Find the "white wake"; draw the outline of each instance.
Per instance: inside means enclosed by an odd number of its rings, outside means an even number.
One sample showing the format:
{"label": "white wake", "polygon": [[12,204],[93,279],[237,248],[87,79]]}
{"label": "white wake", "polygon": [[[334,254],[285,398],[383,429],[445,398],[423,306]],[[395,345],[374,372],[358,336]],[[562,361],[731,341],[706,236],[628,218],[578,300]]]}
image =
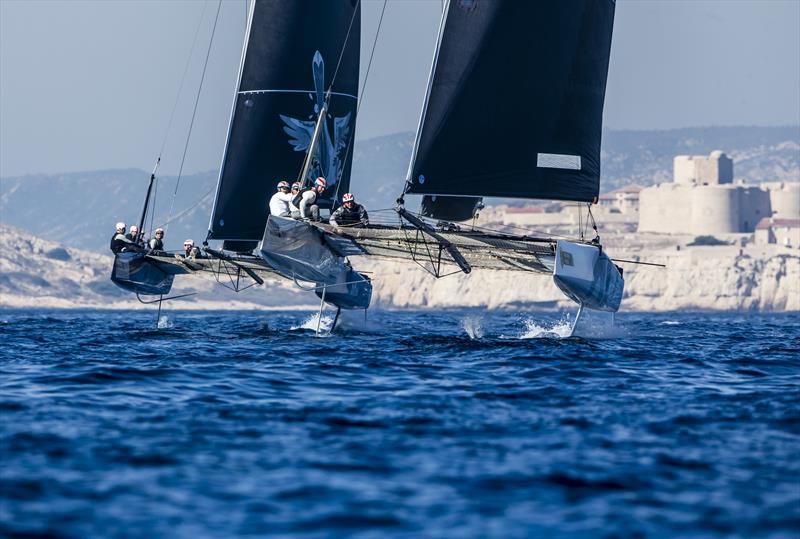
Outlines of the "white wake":
{"label": "white wake", "polygon": [[174,325],[173,321],[166,315],[161,315],[158,320],[157,325],[157,329],[173,329]]}
{"label": "white wake", "polygon": [[483,338],[485,331],[483,325],[483,317],[476,315],[467,315],[461,321],[461,326],[470,339],[475,340]]}

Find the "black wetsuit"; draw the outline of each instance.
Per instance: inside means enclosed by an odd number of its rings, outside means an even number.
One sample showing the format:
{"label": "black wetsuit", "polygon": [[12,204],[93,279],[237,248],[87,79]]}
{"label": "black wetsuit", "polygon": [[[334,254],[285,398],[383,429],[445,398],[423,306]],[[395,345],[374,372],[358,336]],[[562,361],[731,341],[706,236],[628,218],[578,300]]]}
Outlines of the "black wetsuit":
{"label": "black wetsuit", "polygon": [[334,221],[337,225],[344,226],[350,226],[363,227],[369,224],[367,212],[363,206],[359,204],[354,204],[351,210],[342,205],[331,215],[330,221]]}
{"label": "black wetsuit", "polygon": [[115,233],[112,237],[110,243],[110,248],[112,252],[116,254],[121,252],[132,245],[132,243],[124,234],[120,233]]}

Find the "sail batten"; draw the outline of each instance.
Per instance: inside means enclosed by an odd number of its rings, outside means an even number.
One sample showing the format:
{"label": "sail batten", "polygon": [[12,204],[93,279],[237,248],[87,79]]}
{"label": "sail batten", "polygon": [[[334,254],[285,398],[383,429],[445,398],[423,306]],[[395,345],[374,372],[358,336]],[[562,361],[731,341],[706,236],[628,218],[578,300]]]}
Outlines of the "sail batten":
{"label": "sail batten", "polygon": [[[614,0],[565,0],[557,2],[520,2],[516,0],[456,0],[448,3],[432,75],[406,183],[406,193],[448,197],[481,196],[582,201],[591,201],[599,194],[601,125],[614,13]],[[467,204],[453,198],[451,206]],[[447,198],[439,206],[446,207]]]}
{"label": "sail batten", "polygon": [[346,192],[349,186],[352,157],[346,150],[354,134],[357,108],[360,46],[360,3],[356,0],[253,0],[239,83],[236,89],[233,112],[209,228],[209,239],[256,241],[262,238],[268,215],[268,202],[279,180],[295,181],[301,172],[321,110],[328,109],[308,172],[308,177],[324,176],[328,181],[328,190],[318,198],[320,207],[331,207],[336,191]]}

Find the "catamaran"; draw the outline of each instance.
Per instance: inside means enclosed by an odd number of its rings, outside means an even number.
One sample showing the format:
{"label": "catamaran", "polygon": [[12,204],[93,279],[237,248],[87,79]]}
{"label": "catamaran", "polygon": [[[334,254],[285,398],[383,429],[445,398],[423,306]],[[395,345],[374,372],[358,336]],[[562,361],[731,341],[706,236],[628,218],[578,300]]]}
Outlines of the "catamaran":
{"label": "catamaran", "polygon": [[[111,280],[126,290],[167,300],[175,275],[206,272],[238,292],[271,278],[285,278],[320,297],[320,311],[327,304],[340,309],[368,309],[372,294],[371,278],[352,267],[363,256],[416,263],[437,278],[484,269],[552,274],[555,284],[579,306],[576,322],[584,308],[614,312],[619,309],[624,283],[622,272],[606,254],[598,236],[565,240],[537,233],[514,234],[477,227],[475,218],[486,197],[571,201],[586,205],[588,217],[599,196],[602,117],[615,7],[614,0],[571,0],[563,2],[522,2],[518,0],[450,0],[444,6],[425,97],[406,178],[398,178],[397,207],[373,216],[368,227],[346,227],[270,215],[266,203],[278,179],[293,178],[307,186],[320,176],[328,181],[316,204],[332,212],[349,188],[359,95],[360,0],[252,0],[226,143],[202,257],[191,259],[160,252],[124,252],[116,255]],[[421,195],[419,213],[406,209],[406,195]],[[141,222],[147,214],[149,187]]]}

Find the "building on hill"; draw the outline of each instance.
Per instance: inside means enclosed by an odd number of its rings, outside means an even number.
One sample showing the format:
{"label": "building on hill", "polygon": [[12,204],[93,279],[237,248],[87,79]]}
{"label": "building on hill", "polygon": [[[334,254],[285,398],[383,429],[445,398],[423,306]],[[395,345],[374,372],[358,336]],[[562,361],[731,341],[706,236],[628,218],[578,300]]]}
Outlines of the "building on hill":
{"label": "building on hill", "polygon": [[792,211],[792,202],[783,199],[792,195],[791,189],[777,194],[760,186],[750,186],[743,181],[733,182],[733,162],[722,151],[716,150],[708,156],[677,156],[674,160],[674,182],[662,184],[643,189],[639,194],[639,232],[646,232],[701,235],[744,233],[753,232],[760,221],[773,216],[773,205],[778,201],[786,211]]}
{"label": "building on hill", "polygon": [[601,209],[614,213],[631,214],[639,211],[639,194],[643,187],[636,185],[631,185],[600,195],[598,202]]}
{"label": "building on hill", "polygon": [[756,244],[778,244],[787,247],[800,248],[800,219],[769,218],[765,217],[757,224],[754,236]]}

